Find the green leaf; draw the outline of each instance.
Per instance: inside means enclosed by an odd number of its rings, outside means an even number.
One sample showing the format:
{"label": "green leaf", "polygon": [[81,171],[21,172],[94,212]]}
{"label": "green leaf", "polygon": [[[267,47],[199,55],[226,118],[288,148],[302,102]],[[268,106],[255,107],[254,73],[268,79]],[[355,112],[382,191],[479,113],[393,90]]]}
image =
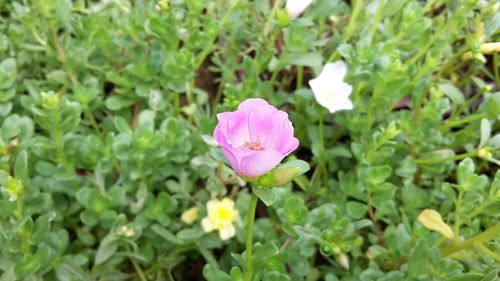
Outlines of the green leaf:
{"label": "green leaf", "polygon": [[120,96],[112,96],[107,99],[106,98],[105,104],[108,109],[115,111],[119,110],[123,108],[131,106],[133,103],[134,105],[134,101]]}
{"label": "green leaf", "polygon": [[317,69],[321,67],[323,61],[323,57],[318,53],[300,53],[286,52],[280,57],[278,66],[280,69],[287,65],[296,65],[305,66]]}
{"label": "green leaf", "polygon": [[107,261],[116,252],[118,247],[117,243],[112,242],[110,243],[101,243],[96,253],[95,262],[96,266],[97,265],[101,264]]}
{"label": "green leaf", "polygon": [[231,166],[230,165],[229,161],[228,161],[223,153],[222,149],[218,147],[214,147],[210,149],[210,153],[212,157],[218,161],[219,161],[229,166]]}
{"label": "green leaf", "polygon": [[454,276],[446,279],[445,281],[482,281],[484,276],[483,274],[475,273],[468,273],[464,274],[460,274],[459,276]]}
{"label": "green leaf", "polygon": [[438,89],[442,92],[449,98],[452,100],[453,105],[457,106],[458,105],[462,105],[465,101],[464,96],[460,90],[458,88],[451,84],[440,84],[439,86],[438,84]]}
{"label": "green leaf", "polygon": [[346,206],[348,215],[355,219],[359,219],[360,218],[365,217],[365,216],[367,212],[367,207],[366,205],[356,201],[349,201]]}
{"label": "green leaf", "polygon": [[307,216],[308,212],[308,210],[303,199],[301,197],[292,195],[286,198],[283,207],[288,223],[292,224],[302,224],[305,220]]}
{"label": "green leaf", "polygon": [[23,149],[17,156],[15,163],[14,170],[14,174],[17,179],[23,181],[21,182],[25,182],[28,178],[28,156],[27,152]]}
{"label": "green leaf", "polygon": [[459,185],[461,185],[467,182],[469,178],[473,175],[475,170],[475,166],[473,160],[470,158],[466,158],[460,162],[457,168],[457,181]]}
{"label": "green leaf", "polygon": [[151,228],[153,231],[154,232],[166,240],[174,244],[180,245],[184,244],[184,240],[178,237],[173,234],[168,230],[162,226],[157,224],[155,224],[151,226]]}
{"label": "green leaf", "polygon": [[80,267],[68,262],[63,262],[63,263],[59,265],[56,269],[56,273],[58,280],[63,281],[90,281],[95,280]]}
{"label": "green leaf", "polygon": [[254,253],[252,257],[252,261],[253,263],[257,263],[265,260],[278,254],[279,254],[279,249],[277,245],[273,242],[268,242],[268,243],[255,247],[255,249]]}
{"label": "green leaf", "polygon": [[382,183],[390,176],[392,172],[392,168],[390,166],[386,165],[381,165],[383,166],[379,166],[371,167],[368,177],[367,181],[375,185],[381,184]]}
{"label": "green leaf", "polygon": [[254,187],[253,190],[258,197],[263,201],[266,206],[270,206],[278,199],[274,189],[270,188],[256,187]]}
{"label": "green leaf", "polygon": [[435,261],[439,252],[436,248],[432,249],[433,245],[433,241],[429,239],[422,238],[416,242],[416,246],[411,250],[408,262],[408,278],[415,278],[419,276],[426,276],[426,272],[428,272],[433,266],[433,261]]}
{"label": "green leaf", "polygon": [[126,119],[120,116],[116,116],[113,120],[114,120],[114,124],[117,130],[121,133],[126,133],[131,131],[131,129]]}
{"label": "green leaf", "polygon": [[203,275],[206,279],[208,281],[232,281],[231,276],[228,274],[218,269],[215,266],[208,264],[203,268]]}
{"label": "green leaf", "polygon": [[28,255],[23,258],[22,262],[17,263],[14,267],[14,272],[17,278],[21,279],[31,275],[34,275],[39,269],[41,265],[41,261],[40,261],[38,256]]}
{"label": "green leaf", "polygon": [[481,121],[480,134],[480,140],[479,147],[483,147],[490,138],[491,136],[491,125],[488,119],[483,118]]}

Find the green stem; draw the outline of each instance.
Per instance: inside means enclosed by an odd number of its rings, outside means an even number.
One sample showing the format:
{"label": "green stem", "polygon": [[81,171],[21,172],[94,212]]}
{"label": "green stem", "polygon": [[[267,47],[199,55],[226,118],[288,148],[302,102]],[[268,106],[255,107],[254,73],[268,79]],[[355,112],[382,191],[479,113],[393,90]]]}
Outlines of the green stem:
{"label": "green stem", "polygon": [[269,16],[265,24],[263,31],[264,38],[266,38],[269,33],[272,23],[272,21],[276,12],[280,5],[281,1],[279,0],[275,0],[274,3],[273,7]]}
{"label": "green stem", "polygon": [[[297,90],[302,88],[303,78],[303,66],[297,66],[296,86],[296,90]],[[299,116],[300,112],[301,103],[301,99],[300,95],[296,94],[295,95],[296,100],[295,109],[297,116]]]}
{"label": "green stem", "polygon": [[496,51],[493,55],[493,64],[494,74],[496,82],[496,85],[500,85],[500,72],[499,68],[500,68],[498,57],[498,53]]}
{"label": "green stem", "polygon": [[375,33],[382,17],[384,5],[384,0],[380,0],[378,6],[375,19],[374,20],[372,27],[370,31],[370,36],[371,40],[373,40],[375,35]]}
{"label": "green stem", "polygon": [[55,109],[53,115],[54,126],[53,139],[54,139],[57,156],[64,169],[66,173],[71,174],[73,174],[73,169],[66,157],[64,149],[63,134],[63,133],[60,129],[60,117],[58,112],[55,111],[59,109]]}
{"label": "green stem", "polygon": [[353,35],[356,23],[356,19],[361,9],[362,5],[362,0],[355,0],[351,3],[353,3],[353,9],[350,17],[345,36],[343,39],[343,41],[344,43],[348,41],[352,36]]}
{"label": "green stem", "polygon": [[475,157],[477,156],[477,152],[469,152],[471,153],[466,153],[448,157],[431,159],[417,159],[416,158],[415,163],[420,164],[438,164],[444,162],[464,159],[468,157]]}
{"label": "green stem", "polygon": [[443,25],[434,35],[423,48],[422,48],[412,57],[407,61],[408,65],[411,65],[416,63],[420,58],[426,54],[428,50],[437,40],[441,39],[442,36],[444,32],[448,31],[450,28],[450,26],[453,21],[451,19],[447,24]]}
{"label": "green stem", "polygon": [[454,228],[453,233],[454,231],[454,236],[455,242],[458,242],[459,237],[459,233],[460,223],[461,225],[460,219],[461,205],[464,193],[464,191],[463,190],[459,190],[459,191],[456,202],[455,219]]}
{"label": "green stem", "polygon": [[494,200],[488,200],[491,198],[488,198],[488,199],[471,211],[467,217],[469,218],[473,218],[479,214],[487,207],[494,202],[492,201]]}
{"label": "green stem", "polygon": [[252,189],[251,196],[251,200],[250,198],[248,217],[246,229],[246,260],[245,277],[245,281],[251,281],[253,277],[252,267],[252,263],[253,231],[255,218],[256,206],[257,206],[258,198],[254,191]]}
{"label": "green stem", "polygon": [[[320,143],[321,143],[322,150],[325,151],[324,131],[324,114],[325,116],[323,109],[320,109],[319,126]],[[320,156],[320,163],[321,169],[323,176],[324,185],[326,186],[328,177],[325,160],[324,158],[324,154],[323,152]]]}
{"label": "green stem", "polygon": [[15,212],[17,220],[19,220],[20,221],[23,217],[23,212],[22,197],[20,196],[19,195],[17,199],[16,197],[16,212]]}
{"label": "green stem", "polygon": [[482,113],[480,114],[472,115],[465,118],[459,120],[451,121],[447,122],[442,126],[441,131],[444,132],[450,128],[473,122],[484,118],[488,117],[488,114],[484,113]]}
{"label": "green stem", "polygon": [[[30,232],[26,232],[25,228],[23,227],[18,230],[19,235],[21,239],[21,249],[23,254],[28,256],[31,252],[31,248],[28,236]],[[19,223],[23,218],[24,217],[23,210],[23,197],[19,195],[17,199],[16,197],[16,210],[15,214],[18,221]]]}
{"label": "green stem", "polygon": [[148,280],[144,273],[140,267],[137,263],[133,258],[130,258],[130,260],[139,277],[141,281],[146,281]]}
{"label": "green stem", "polygon": [[[346,33],[344,35],[342,39],[342,43],[346,43],[352,36],[354,32],[356,23],[356,19],[361,9],[362,0],[353,0],[352,3],[352,9],[348,25],[346,29]],[[338,48],[332,54],[327,61],[330,62],[335,60],[339,58]]]}
{"label": "green stem", "polygon": [[494,238],[500,233],[500,223],[497,223],[496,225],[488,229],[474,237],[467,240],[463,242],[453,244],[449,246],[442,248],[441,251],[443,256],[448,256],[456,252],[466,249],[470,248],[477,244],[481,244]]}
{"label": "green stem", "polygon": [[235,7],[239,4],[240,0],[235,0],[232,4],[219,23],[219,27],[214,37],[210,40],[206,46],[200,53],[196,59],[196,69],[197,69],[201,66],[216,44],[216,42],[215,42],[219,35],[226,22],[227,22]]}
{"label": "green stem", "polygon": [[500,263],[500,255],[497,254],[493,252],[485,246],[482,244],[475,244],[474,247],[476,250],[484,254],[485,255],[489,256],[494,259],[498,262]]}
{"label": "green stem", "polygon": [[99,125],[98,125],[94,115],[91,111],[87,109],[85,112],[85,113],[87,117],[90,121],[91,125],[99,138],[102,140],[104,140],[104,136],[101,131]]}

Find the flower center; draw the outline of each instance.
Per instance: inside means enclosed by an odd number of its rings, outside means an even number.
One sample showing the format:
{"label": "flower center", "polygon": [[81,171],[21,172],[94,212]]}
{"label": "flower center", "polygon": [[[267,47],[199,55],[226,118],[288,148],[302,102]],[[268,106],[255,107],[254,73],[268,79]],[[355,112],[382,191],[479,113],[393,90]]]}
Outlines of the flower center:
{"label": "flower center", "polygon": [[257,151],[261,151],[265,149],[261,144],[260,139],[255,140],[257,141],[250,141],[252,142],[245,141],[244,146],[244,147],[248,149]]}

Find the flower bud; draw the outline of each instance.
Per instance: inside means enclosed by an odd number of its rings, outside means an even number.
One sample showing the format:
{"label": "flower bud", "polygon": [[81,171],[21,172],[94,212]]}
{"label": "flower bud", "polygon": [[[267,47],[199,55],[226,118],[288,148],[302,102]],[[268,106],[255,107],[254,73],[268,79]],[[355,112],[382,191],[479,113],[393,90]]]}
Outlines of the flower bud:
{"label": "flower bud", "polygon": [[349,270],[349,259],[347,255],[342,253],[336,257],[336,259],[339,265],[346,270]]}
{"label": "flower bud", "polygon": [[491,42],[489,43],[485,43],[480,46],[480,52],[483,54],[491,54],[495,52],[500,52],[500,42]]}
{"label": "flower bud", "polygon": [[21,182],[14,178],[10,176],[9,176],[7,180],[5,185],[4,190],[9,196],[9,201],[14,201],[16,200],[23,195],[24,189],[24,187]]}
{"label": "flower bud", "polygon": [[442,235],[448,239],[452,240],[454,237],[453,231],[452,230],[447,224],[443,222],[441,215],[436,211],[431,209],[427,209],[423,211],[422,211],[418,217],[417,216],[417,220],[421,223],[427,228],[434,231],[438,232]]}
{"label": "flower bud", "polygon": [[197,207],[193,207],[185,211],[181,214],[181,220],[185,223],[189,225],[193,224],[193,222],[197,220],[198,216],[198,209]]}
{"label": "flower bud", "polygon": [[483,159],[488,159],[492,157],[493,156],[489,149],[483,147],[478,150],[478,156]]}
{"label": "flower bud", "polygon": [[338,246],[334,246],[333,249],[333,253],[336,255],[340,254],[342,252],[340,247]]}
{"label": "flower bud", "polygon": [[332,230],[328,229],[324,231],[322,235],[324,239],[329,241],[333,239],[334,237],[334,232]]}
{"label": "flower bud", "polygon": [[299,167],[287,167],[283,168],[277,167],[279,168],[274,169],[270,172],[259,178],[257,182],[260,185],[266,187],[281,187],[286,185],[292,181],[301,171]]}
{"label": "flower bud", "polygon": [[330,256],[332,253],[332,248],[331,246],[327,244],[322,244],[324,245],[321,245],[320,249],[320,253],[324,256]]}
{"label": "flower bud", "polygon": [[278,21],[279,25],[283,27],[288,26],[291,20],[290,16],[286,10],[278,9],[276,12],[275,16],[277,21]]}
{"label": "flower bud", "polygon": [[121,236],[123,236],[128,238],[133,236],[135,235],[135,231],[131,228],[126,225],[124,225],[119,228],[118,233]]}
{"label": "flower bud", "polygon": [[41,93],[41,97],[42,107],[46,109],[52,109],[56,108],[59,104],[60,103],[60,99],[59,96],[52,91],[48,92],[43,92]]}
{"label": "flower bud", "polygon": [[167,11],[169,8],[169,0],[161,0],[158,2],[159,3],[155,5],[155,9],[158,11]]}
{"label": "flower bud", "polygon": [[6,145],[2,143],[0,143],[0,156],[4,156],[8,154],[8,150]]}

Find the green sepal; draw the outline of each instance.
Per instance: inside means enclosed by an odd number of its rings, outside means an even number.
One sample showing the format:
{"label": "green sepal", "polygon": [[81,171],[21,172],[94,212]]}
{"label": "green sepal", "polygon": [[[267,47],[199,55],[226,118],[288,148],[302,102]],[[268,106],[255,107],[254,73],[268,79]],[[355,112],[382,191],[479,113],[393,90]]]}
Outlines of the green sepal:
{"label": "green sepal", "polygon": [[294,178],[303,174],[307,172],[311,168],[307,162],[300,160],[292,160],[279,166],[262,176],[257,179],[256,182],[259,186],[266,187],[281,187],[285,186],[291,182]]}

